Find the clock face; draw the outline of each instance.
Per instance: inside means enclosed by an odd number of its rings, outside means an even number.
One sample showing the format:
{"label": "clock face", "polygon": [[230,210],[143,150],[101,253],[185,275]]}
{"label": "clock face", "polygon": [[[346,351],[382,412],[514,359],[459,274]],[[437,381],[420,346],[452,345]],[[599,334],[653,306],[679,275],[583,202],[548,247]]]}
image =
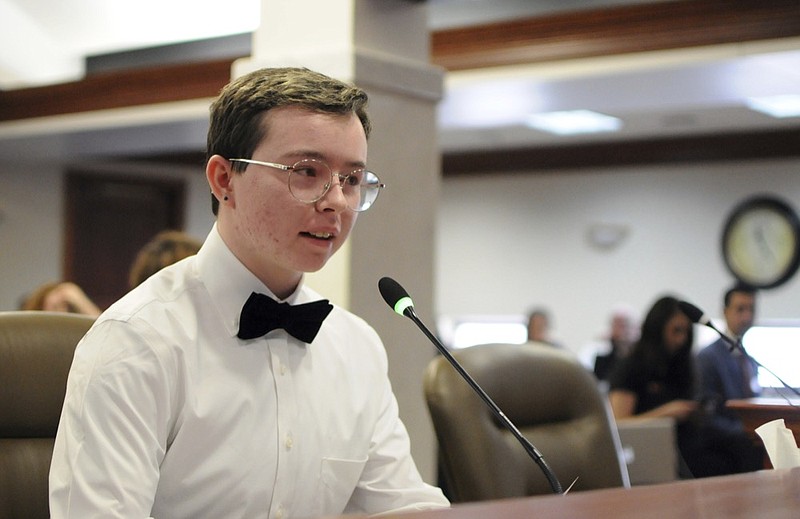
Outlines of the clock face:
{"label": "clock face", "polygon": [[730,271],[741,281],[756,287],[767,288],[776,286],[788,280],[796,271],[800,262],[800,227],[797,216],[789,206],[777,199],[761,197],[748,200],[734,211],[727,222],[723,235],[723,256]]}

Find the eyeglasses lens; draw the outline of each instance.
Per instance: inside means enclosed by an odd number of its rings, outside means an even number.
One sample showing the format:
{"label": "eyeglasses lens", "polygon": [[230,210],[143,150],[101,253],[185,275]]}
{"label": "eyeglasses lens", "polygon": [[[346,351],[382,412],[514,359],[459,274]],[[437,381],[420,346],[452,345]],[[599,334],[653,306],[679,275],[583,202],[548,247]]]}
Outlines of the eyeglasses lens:
{"label": "eyeglasses lens", "polygon": [[[311,159],[298,161],[292,166],[289,178],[289,189],[293,196],[302,202],[314,202],[323,197],[330,188],[333,176],[329,167],[323,162]],[[372,172],[365,170],[356,170],[347,175],[336,175],[349,208],[356,211],[364,211],[372,205],[377,197],[381,186],[379,178]]]}

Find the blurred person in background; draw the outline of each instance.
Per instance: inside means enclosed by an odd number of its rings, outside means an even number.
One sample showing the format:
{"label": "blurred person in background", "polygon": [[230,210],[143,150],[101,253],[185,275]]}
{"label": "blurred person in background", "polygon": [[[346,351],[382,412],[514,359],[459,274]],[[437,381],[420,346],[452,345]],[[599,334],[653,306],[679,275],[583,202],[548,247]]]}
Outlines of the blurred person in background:
{"label": "blurred person in background", "polygon": [[75,313],[96,317],[100,315],[101,310],[78,285],[72,282],[47,282],[38,287],[26,297],[20,306],[20,310],[32,310]]}
{"label": "blurred person in background", "polygon": [[197,253],[202,245],[201,241],[183,232],[174,230],[167,230],[159,233],[140,249],[132,264],[129,274],[129,288],[133,289],[156,272],[178,261]]}
{"label": "blurred person in background", "polygon": [[697,375],[692,351],[693,341],[693,324],[680,308],[678,299],[667,295],[657,300],[648,312],[642,324],[640,338],[634,345],[630,355],[621,361],[610,377],[609,400],[614,416],[617,421],[667,417],[675,420],[679,454],[679,475],[683,478],[716,476],[736,472],[741,464],[740,452],[742,447],[742,438],[719,434],[709,426],[697,396]]}
{"label": "blurred person in background", "polygon": [[527,333],[527,340],[541,343],[560,348],[560,344],[552,340],[550,336],[551,321],[549,312],[543,308],[536,308],[529,312],[528,316]]}
{"label": "blurred person in background", "polygon": [[602,341],[595,344],[595,355],[593,365],[593,372],[598,380],[606,381],[617,364],[629,354],[638,334],[635,323],[634,311],[627,305],[617,305],[612,311],[608,336]]}
{"label": "blurred person in background", "polygon": [[[750,441],[747,437],[740,419],[735,412],[727,408],[725,404],[728,400],[751,398],[760,395],[761,389],[757,380],[757,364],[739,349],[731,350],[730,345],[724,339],[720,338],[699,351],[696,360],[698,366],[700,379],[700,397],[705,413],[708,434],[723,438],[729,443],[735,443],[738,447],[728,472],[733,473],[754,471],[763,468],[764,451],[761,445]],[[737,284],[726,291],[723,298],[726,327],[725,333],[736,342],[740,342],[743,336],[754,322],[756,307],[756,292],[754,288],[745,285]]]}
{"label": "blurred person in background", "polygon": [[680,309],[676,297],[666,296],[660,298],[651,306],[642,324],[639,340],[634,344],[630,353],[614,369],[609,378],[609,401],[616,421],[670,418],[675,421],[679,454],[678,466],[680,478],[692,478],[694,473],[690,461],[696,459],[698,432],[692,419],[698,410],[698,404],[693,398],[695,390],[691,351],[693,342],[692,323]]}
{"label": "blurred person in background", "polygon": [[[134,288],[153,274],[163,268],[189,256],[196,254],[202,243],[184,232],[173,230],[167,230],[160,232],[139,250],[129,270],[128,277],[129,288]],[[80,286],[72,282],[49,282],[41,285],[24,298],[18,309],[76,313],[97,317],[102,311],[83,290]]]}

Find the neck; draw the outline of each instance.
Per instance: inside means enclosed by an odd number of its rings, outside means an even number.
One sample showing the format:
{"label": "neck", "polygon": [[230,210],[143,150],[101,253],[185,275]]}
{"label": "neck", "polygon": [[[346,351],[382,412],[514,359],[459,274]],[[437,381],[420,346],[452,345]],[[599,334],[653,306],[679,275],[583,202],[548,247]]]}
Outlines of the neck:
{"label": "neck", "polygon": [[256,251],[241,244],[230,237],[226,225],[218,219],[217,226],[220,237],[234,256],[280,300],[284,300],[295,292],[301,283],[303,276],[302,272],[283,269],[276,265],[271,265],[263,261],[261,255]]}

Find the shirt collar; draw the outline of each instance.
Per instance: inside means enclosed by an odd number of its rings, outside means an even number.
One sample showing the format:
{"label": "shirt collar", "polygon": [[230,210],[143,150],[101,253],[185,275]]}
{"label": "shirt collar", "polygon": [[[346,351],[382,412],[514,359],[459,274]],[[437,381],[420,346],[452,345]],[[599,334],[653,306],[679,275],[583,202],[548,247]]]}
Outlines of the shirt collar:
{"label": "shirt collar", "polygon": [[[252,292],[261,293],[280,301],[265,285],[236,258],[221,238],[215,223],[197,255],[197,262],[199,274],[208,291],[212,303],[216,308],[224,323],[230,336],[234,336],[238,333],[240,313],[243,305]],[[294,293],[282,301],[292,304],[302,303],[314,299],[301,281]]]}

